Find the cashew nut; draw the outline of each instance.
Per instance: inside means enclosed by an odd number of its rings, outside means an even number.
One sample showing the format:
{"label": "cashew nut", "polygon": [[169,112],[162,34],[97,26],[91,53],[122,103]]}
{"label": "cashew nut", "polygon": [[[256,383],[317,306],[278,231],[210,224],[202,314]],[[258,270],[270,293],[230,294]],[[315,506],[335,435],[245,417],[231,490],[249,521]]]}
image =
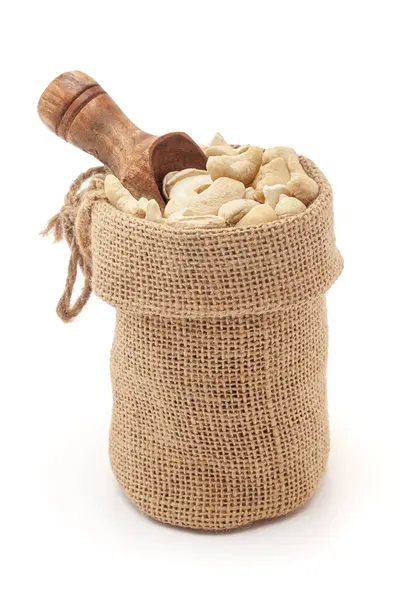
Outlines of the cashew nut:
{"label": "cashew nut", "polygon": [[196,228],[205,229],[225,227],[226,223],[224,219],[216,215],[190,216],[185,215],[185,209],[182,209],[172,214],[165,222],[168,225],[178,229],[183,229]]}
{"label": "cashew nut", "polygon": [[263,187],[266,185],[271,186],[278,184],[286,184],[290,179],[290,173],[286,161],[282,158],[277,158],[261,167],[258,174],[252,183],[252,187],[255,187],[255,199],[260,202],[264,201]]}
{"label": "cashew nut", "polygon": [[240,181],[246,186],[250,184],[255,178],[261,165],[263,150],[255,146],[250,146],[247,150],[235,156],[212,156],[208,159],[206,168],[211,177],[214,181],[221,177],[228,177]]}
{"label": "cashew nut", "polygon": [[218,216],[224,218],[226,222],[232,225],[236,224],[246,214],[253,208],[259,204],[255,201],[250,199],[237,199],[228,202],[222,205],[218,212]]}
{"label": "cashew nut", "polygon": [[180,173],[179,171],[173,171],[166,174],[163,179],[162,191],[165,199],[168,200],[169,198],[169,193],[172,186],[171,183],[174,179],[174,177]]}
{"label": "cashew nut", "polygon": [[205,171],[193,169],[186,169],[173,175],[169,174],[164,178],[164,188],[166,192],[166,196],[169,200],[164,211],[166,217],[179,210],[188,206],[206,189],[212,184],[212,180],[209,174]]}
{"label": "cashew nut", "polygon": [[210,142],[209,146],[215,146],[228,145],[226,141],[223,137],[218,131],[213,137]]}
{"label": "cashew nut", "polygon": [[123,212],[130,214],[137,214],[139,207],[138,202],[113,174],[109,174],[105,177],[104,186],[105,192],[108,199],[111,204]]}
{"label": "cashew nut", "polygon": [[252,187],[256,187],[260,181],[265,180],[264,185],[269,185],[284,184],[288,182],[290,178],[290,173],[286,161],[280,157],[273,160],[260,168],[258,175],[255,178],[253,182]]}
{"label": "cashew nut", "polygon": [[207,170],[201,170],[192,168],[188,168],[180,171],[174,171],[166,174],[163,180],[163,193],[166,199],[166,200],[170,199],[170,193],[172,188],[175,184],[183,179],[190,177],[204,175],[208,175]]}
{"label": "cashew nut", "polygon": [[307,175],[300,163],[297,154],[291,154],[288,158],[288,167],[291,174],[291,177],[287,185],[290,195],[294,196],[303,202],[307,207],[318,196],[319,188],[317,182]]}
{"label": "cashew nut", "polygon": [[245,190],[245,186],[241,182],[225,177],[221,177],[215,181],[204,191],[197,196],[187,207],[184,214],[188,216],[201,215],[217,215],[219,210],[222,205],[232,200],[244,198]]}
{"label": "cashew nut", "polygon": [[136,216],[140,217],[144,217],[146,216],[147,208],[150,200],[144,197],[141,197],[138,201]]}
{"label": "cashew nut", "polygon": [[274,210],[281,194],[288,194],[288,190],[286,186],[281,184],[271,185],[273,186],[265,185],[262,187],[265,200],[265,203],[270,205]]}
{"label": "cashew nut", "polygon": [[258,224],[272,222],[278,218],[274,210],[267,204],[258,204],[248,212],[236,225],[236,227],[245,227]]}
{"label": "cashew nut", "polygon": [[318,195],[319,191],[318,184],[306,174],[300,163],[297,153],[293,148],[281,146],[277,146],[265,150],[263,155],[262,164],[269,164],[278,158],[285,159],[291,176],[287,186],[289,194],[296,197],[302,201],[307,205],[311,203]]}
{"label": "cashew nut", "polygon": [[306,207],[301,201],[294,197],[292,197],[282,194],[280,197],[275,209],[276,214],[281,217],[289,216],[299,214],[305,211]]}
{"label": "cashew nut", "polygon": [[249,145],[239,146],[238,148],[234,148],[225,141],[221,134],[217,133],[212,139],[208,147],[203,151],[207,157],[214,156],[219,156],[224,155],[235,156],[240,154],[248,150]]}
{"label": "cashew nut", "polygon": [[266,164],[277,158],[283,158],[287,162],[290,155],[296,155],[296,151],[291,147],[279,146],[274,146],[276,147],[269,148],[265,150],[263,156],[262,161],[262,165]]}
{"label": "cashew nut", "polygon": [[207,157],[224,155],[231,156],[236,156],[241,154],[249,149],[250,145],[239,146],[238,148],[234,148],[228,144],[224,146],[211,146],[207,148],[204,152]]}
{"label": "cashew nut", "polygon": [[156,200],[152,199],[150,199],[147,204],[145,218],[150,221],[160,223],[163,221],[162,217],[161,210]]}

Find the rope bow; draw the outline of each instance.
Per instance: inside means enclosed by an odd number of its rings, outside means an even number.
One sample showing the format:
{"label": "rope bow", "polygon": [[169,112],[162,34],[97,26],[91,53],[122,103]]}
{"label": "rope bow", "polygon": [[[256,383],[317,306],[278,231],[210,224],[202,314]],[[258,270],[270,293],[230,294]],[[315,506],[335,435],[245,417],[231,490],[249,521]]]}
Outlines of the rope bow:
{"label": "rope bow", "polygon": [[[94,203],[99,200],[105,200],[104,183],[105,175],[110,171],[105,167],[96,167],[88,170],[77,178],[72,184],[65,198],[64,204],[59,213],[51,218],[46,228],[40,234],[44,236],[53,231],[55,243],[63,239],[69,244],[71,251],[65,287],[56,309],[57,314],[64,322],[68,322],[78,315],[87,302],[92,292],[92,263],[90,230],[91,222],[91,213]],[[84,276],[84,283],[81,293],[71,306],[71,299],[77,275],[78,264]]]}

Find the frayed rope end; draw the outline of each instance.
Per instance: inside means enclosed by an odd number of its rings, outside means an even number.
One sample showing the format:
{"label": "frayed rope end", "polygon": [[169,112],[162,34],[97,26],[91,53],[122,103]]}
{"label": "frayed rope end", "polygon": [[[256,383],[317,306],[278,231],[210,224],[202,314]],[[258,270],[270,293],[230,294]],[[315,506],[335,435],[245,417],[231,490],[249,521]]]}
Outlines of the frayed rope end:
{"label": "frayed rope end", "polygon": [[53,232],[54,239],[54,243],[60,242],[63,238],[62,228],[60,214],[59,212],[58,214],[53,216],[49,221],[47,225],[44,229],[40,231],[40,236],[45,237]]}

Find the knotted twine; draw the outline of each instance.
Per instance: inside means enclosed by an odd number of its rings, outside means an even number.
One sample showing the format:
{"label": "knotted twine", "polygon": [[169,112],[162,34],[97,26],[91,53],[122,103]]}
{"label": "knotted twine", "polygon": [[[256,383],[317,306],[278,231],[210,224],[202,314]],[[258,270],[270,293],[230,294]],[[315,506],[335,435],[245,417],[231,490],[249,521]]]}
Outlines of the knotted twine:
{"label": "knotted twine", "polygon": [[[64,204],[59,213],[51,218],[46,228],[41,233],[44,237],[53,231],[55,243],[63,239],[67,241],[71,251],[65,287],[56,309],[57,315],[65,322],[69,322],[79,314],[89,299],[92,291],[92,262],[90,229],[91,223],[91,212],[94,203],[99,200],[105,200],[104,183],[105,176],[110,171],[105,167],[96,167],[88,170],[76,178],[65,197]],[[72,295],[77,276],[78,264],[84,277],[84,283],[81,291],[75,302],[71,304]]]}

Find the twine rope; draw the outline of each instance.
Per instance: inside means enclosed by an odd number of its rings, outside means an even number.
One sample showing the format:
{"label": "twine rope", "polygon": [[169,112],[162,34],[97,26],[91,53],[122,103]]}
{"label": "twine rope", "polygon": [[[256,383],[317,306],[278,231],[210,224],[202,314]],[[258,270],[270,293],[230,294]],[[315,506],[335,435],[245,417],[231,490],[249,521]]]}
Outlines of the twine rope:
{"label": "twine rope", "polygon": [[[83,173],[72,183],[66,196],[60,212],[51,218],[46,228],[40,234],[45,236],[52,232],[56,243],[63,239],[67,241],[71,251],[65,287],[56,309],[57,315],[65,322],[69,322],[79,314],[89,299],[92,291],[92,268],[91,239],[90,232],[92,207],[96,201],[106,199],[104,191],[104,179],[109,170],[105,167],[94,167]],[[84,277],[83,288],[75,301],[71,306],[71,300],[79,266]]]}

